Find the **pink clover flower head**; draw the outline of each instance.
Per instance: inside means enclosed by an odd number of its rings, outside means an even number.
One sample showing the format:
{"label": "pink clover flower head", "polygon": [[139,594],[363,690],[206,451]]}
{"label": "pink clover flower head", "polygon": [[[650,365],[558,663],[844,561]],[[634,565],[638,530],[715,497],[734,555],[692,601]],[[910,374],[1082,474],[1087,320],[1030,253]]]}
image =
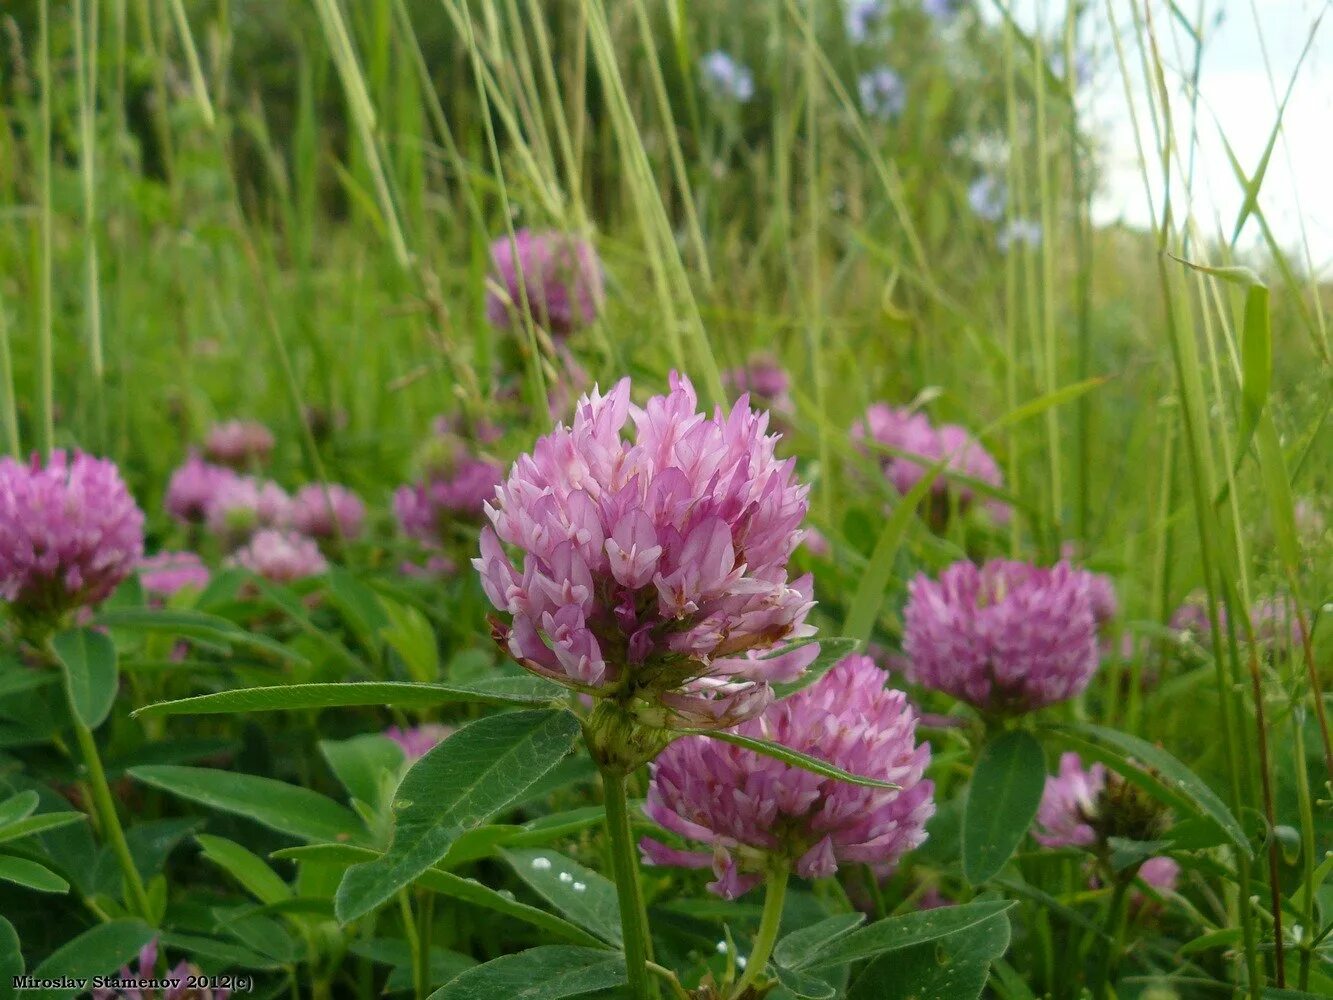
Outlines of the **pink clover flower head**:
{"label": "pink clover flower head", "polygon": [[723,385],[734,397],[747,392],[753,404],[778,414],[789,415],[794,413],[794,405],[790,395],[791,380],[787,372],[771,355],[759,355],[752,358],[742,366],[722,372]]}
{"label": "pink clover flower head", "polygon": [[[768,681],[793,663],[748,656],[814,633],[803,621],[813,603],[809,576],[789,582],[786,565],[800,538],[809,489],[796,481],[794,461],[774,457],[776,437],[766,434],[767,416],[750,410],[745,399],[709,417],[698,411],[696,393],[686,377],[672,374],[669,393],[634,407],[627,378],[605,396],[595,390],[579,401],[571,427],[559,426],[518,460],[486,511],[492,524],[483,530],[477,567],[486,593],[501,615],[493,621],[496,638],[522,666],[594,696],[613,697],[656,726],[674,718],[727,727],[761,712],[770,696]],[[633,440],[621,437],[632,422]]]}
{"label": "pink clover flower head", "polygon": [[247,544],[233,553],[232,564],[246,569],[272,582],[287,583],[322,574],[330,567],[315,541],[294,531],[269,528],[258,531]]}
{"label": "pink clover flower head", "polygon": [[300,489],[292,500],[290,511],[290,522],[295,529],[313,538],[353,540],[361,535],[366,513],[365,504],[355,492],[339,484],[312,483]]}
{"label": "pink clover flower head", "polygon": [[407,762],[415,762],[454,732],[453,727],[441,724],[427,723],[404,729],[394,725],[385,730],[384,735],[402,747]]}
{"label": "pink clover flower head", "polygon": [[37,455],[26,465],[7,457],[0,460],[0,597],[9,602],[20,617],[53,620],[67,612],[104,601],[135,568],[143,552],[144,517],[113,462],[80,452],[55,451],[44,464]]}
{"label": "pink clover flower head", "polygon": [[260,422],[249,420],[231,420],[214,425],[210,430],[205,441],[205,453],[210,460],[238,469],[243,469],[266,462],[271,455],[275,442],[272,432]]}
{"label": "pink clover flower head", "polygon": [[393,500],[394,511],[403,533],[430,547],[439,546],[451,522],[474,522],[482,519],[486,502],[494,497],[496,488],[504,476],[503,469],[496,463],[480,458],[464,458],[457,462],[451,474],[438,474],[419,483],[404,485],[395,492]]}
{"label": "pink clover flower head", "polygon": [[757,885],[776,860],[807,879],[832,875],[841,864],[862,863],[880,868],[890,866],[926,839],[925,825],[934,812],[933,783],[923,777],[930,760],[930,744],[915,741],[916,717],[903,692],[885,688],[885,675],[868,656],[854,654],[844,658],[818,682],[770,706],[762,715],[736,728],[740,734],[772,741],[819,758],[855,774],[896,784],[896,789],[861,786],[814,774],[743,748],[702,736],[686,736],[669,745],[654,762],[644,813],[664,829],[709,848],[702,852],[674,849],[648,837],[639,844],[646,861],[653,864],[712,869],[716,879],[708,888],[732,900]]}
{"label": "pink clover flower head", "polygon": [[1036,817],[1033,836],[1042,845],[1050,848],[1071,847],[1090,847],[1097,842],[1097,834],[1090,822],[1097,816],[1098,802],[1106,785],[1106,773],[1103,765],[1097,762],[1085,770],[1077,753],[1067,752],[1061,755],[1058,775],[1048,776]]}
{"label": "pink clover flower head", "polygon": [[518,320],[525,303],[534,323],[559,339],[593,323],[601,308],[605,297],[601,264],[591,243],[573,234],[550,231],[535,231],[525,228],[517,231],[512,240],[507,234],[491,243],[492,273],[487,281],[486,311],[488,321],[498,329],[506,330],[520,325]]}
{"label": "pink clover flower head", "polygon": [[274,482],[249,476],[236,476],[222,484],[207,511],[207,526],[211,532],[226,541],[234,542],[247,536],[257,528],[285,527],[291,522],[292,502],[287,493]]}
{"label": "pink clover flower head", "polygon": [[169,481],[163,507],[173,519],[182,524],[198,524],[205,521],[215,500],[225,487],[238,478],[234,470],[207,462],[196,453],[192,451],[184,463],[174,471]]}
{"label": "pink clover flower head", "polygon": [[1099,665],[1097,633],[1090,589],[1090,574],[1062,561],[1049,569],[1007,560],[992,560],[981,566],[963,560],[946,568],[935,581],[920,573],[911,581],[904,616],[904,646],[909,680],[963,700],[986,712],[1022,713],[1067,700],[1084,690]]}
{"label": "pink clover flower head", "polygon": [[137,568],[140,582],[145,592],[154,597],[166,599],[187,588],[201,589],[207,585],[210,579],[210,572],[198,555],[189,551],[164,551],[140,560]]}
{"label": "pink clover flower head", "polygon": [[89,995],[95,1000],[156,1000],[227,1000],[231,991],[224,987],[216,988],[191,986],[188,981],[191,976],[199,977],[200,971],[184,959],[164,975],[157,973],[158,944],[155,938],[143,946],[138,956],[137,971],[127,965],[121,968],[118,978],[125,982],[141,980],[170,981],[174,984],[159,990],[134,986],[127,986],[119,989],[103,986],[92,989]]}

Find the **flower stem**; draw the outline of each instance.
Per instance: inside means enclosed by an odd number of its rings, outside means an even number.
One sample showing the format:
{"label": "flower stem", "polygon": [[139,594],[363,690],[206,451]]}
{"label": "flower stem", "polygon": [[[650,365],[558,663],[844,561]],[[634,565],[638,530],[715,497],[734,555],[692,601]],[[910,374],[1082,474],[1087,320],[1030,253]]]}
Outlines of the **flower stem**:
{"label": "flower stem", "polygon": [[83,760],[88,773],[88,782],[94,811],[104,838],[108,841],[119,863],[134,910],[149,923],[153,923],[152,910],[143,881],[131,855],[115,806],[92,732],[79,717],[71,696],[70,701],[70,715]]}
{"label": "flower stem", "polygon": [[603,784],[607,831],[610,842],[613,872],[618,897],[630,1000],[652,1000],[657,996],[656,982],[650,978],[648,968],[651,952],[646,911],[638,876],[638,869],[629,817],[625,773],[617,769],[602,766],[600,770]]}
{"label": "flower stem", "polygon": [[765,901],[759,929],[743,975],[731,995],[732,1000],[738,1000],[761,975],[771,955],[779,931],[789,873],[784,866],[771,871],[767,882]]}
{"label": "flower stem", "polygon": [[1100,1000],[1105,1000],[1112,995],[1111,980],[1116,974],[1124,944],[1128,891],[1132,878],[1132,871],[1129,877],[1125,877],[1123,873],[1117,877],[1105,926],[1105,931],[1112,941],[1104,947],[1101,955],[1094,995]]}

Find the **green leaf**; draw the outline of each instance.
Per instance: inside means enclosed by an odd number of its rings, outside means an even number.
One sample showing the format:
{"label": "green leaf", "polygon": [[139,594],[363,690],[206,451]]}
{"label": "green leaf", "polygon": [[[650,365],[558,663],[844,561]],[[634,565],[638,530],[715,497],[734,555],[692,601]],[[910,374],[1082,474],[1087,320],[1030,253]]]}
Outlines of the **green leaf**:
{"label": "green leaf", "polygon": [[501,851],[500,853],[519,877],[543,898],[573,922],[589,930],[606,941],[618,945],[622,940],[619,908],[616,887],[610,880],[560,853],[549,850]]}
{"label": "green leaf", "polygon": [[1171,754],[1137,737],[1108,728],[1085,723],[1047,725],[1045,730],[1079,752],[1087,759],[1100,761],[1126,779],[1184,815],[1197,816],[1214,825],[1247,857],[1252,855],[1251,847],[1240,824],[1217,796],[1202,780]]}
{"label": "green leaf", "polygon": [[[411,990],[413,986],[413,957],[410,946],[404,939],[374,939],[369,941],[354,942],[350,949],[353,953],[377,963],[392,966],[392,970],[384,986],[384,993],[390,993]],[[430,949],[429,985],[433,986],[447,983],[469,968],[474,967],[479,963],[471,957],[436,945]]]}
{"label": "green leaf", "polygon": [[833,984],[818,976],[801,971],[789,969],[779,965],[776,969],[778,981],[783,987],[800,1000],[832,1000],[837,994],[837,989]]}
{"label": "green leaf", "polygon": [[267,827],[306,841],[364,841],[366,833],[359,819],[349,810],[330,799],[307,789],[269,778],[220,770],[169,765],[132,768],[128,773],[137,780],[214,809],[247,817]]}
{"label": "green leaf", "polygon": [[605,948],[604,943],[578,926],[554,914],[518,901],[475,880],[433,868],[419,876],[417,884],[429,890],[524,922],[546,933],[589,948]]}
{"label": "green leaf", "polygon": [[272,904],[291,898],[292,894],[290,887],[259,857],[243,846],[225,838],[198,833],[195,838],[202,848],[203,856],[233,876],[240,885],[265,904]]}
{"label": "green leaf", "polygon": [[8,824],[25,818],[33,813],[36,809],[40,800],[38,793],[30,789],[14,795],[0,803],[0,829]]}
{"label": "green leaf", "polygon": [[866,920],[863,913],[848,913],[831,916],[812,925],[787,934],[778,941],[773,950],[773,960],[775,964],[793,969],[799,968],[808,957],[828,948],[837,940],[854,931]]}
{"label": "green leaf", "polygon": [[[63,976],[78,978],[88,978],[99,975],[109,975],[128,963],[154,936],[154,930],[140,920],[117,920],[95,926],[67,942],[51,954],[34,970],[33,975],[38,978],[55,978]],[[79,991],[71,990],[43,990],[27,992],[24,998],[72,997]]]}
{"label": "green leaf", "polygon": [[83,813],[70,811],[62,811],[29,816],[0,828],[0,844],[87,820]]}
{"label": "green leaf", "polygon": [[896,784],[853,774],[813,756],[797,751],[778,743],[746,736],[731,731],[696,729],[682,729],[674,731],[682,735],[703,736],[712,739],[733,744],[801,769],[826,777],[838,779],[854,785],[891,789],[899,788]]}
{"label": "green leaf", "polygon": [[852,933],[834,939],[828,946],[813,953],[797,964],[796,968],[814,970],[841,965],[932,942],[968,931],[996,919],[1016,905],[1012,900],[994,900],[914,912],[878,921]]}
{"label": "green leaf", "polygon": [[843,657],[855,651],[860,644],[860,640],[844,637],[802,640],[788,645],[762,659],[784,654],[809,643],[818,642],[820,647],[819,655],[796,681],[772,685],[776,698],[782,698],[810,686],[821,678]]}
{"label": "green leaf", "polygon": [[939,940],[882,956],[870,964],[854,982],[847,1000],[977,1000],[986,984],[990,963],[1004,955],[1010,940],[1010,926],[1007,916],[998,915]]}
{"label": "green leaf", "polygon": [[456,702],[502,705],[528,705],[549,703],[564,696],[564,689],[540,678],[523,676],[497,678],[465,685],[426,684],[407,682],[320,683],[249,688],[215,693],[149,705],[132,713],[137,717],[188,714],[223,714],[381,705],[388,707],[423,707]]}
{"label": "green leaf", "polygon": [[193,955],[210,959],[226,968],[235,968],[267,970],[279,968],[281,964],[273,958],[233,943],[195,935],[167,932],[160,935],[161,944],[186,951]]}
{"label": "green leaf", "polygon": [[507,713],[478,720],[462,728],[417,761],[399,785],[394,802],[396,821],[392,845],[382,858],[347,870],[335,898],[339,920],[346,923],[372,910],[441,859],[461,833],[480,825],[516,800],[571,749],[580,730],[578,719],[566,710],[550,709]]}
{"label": "green leaf", "polygon": [[18,936],[12,925],[4,917],[0,916],[0,1000],[9,1000],[17,994],[13,984],[14,979],[24,972],[25,964]]}
{"label": "green leaf", "polygon": [[224,649],[231,645],[241,646],[304,666],[308,661],[300,654],[263,634],[249,632],[227,618],[192,610],[141,608],[110,609],[102,611],[92,620],[95,625],[133,630],[163,632],[186,638],[195,638],[208,642],[220,644]]}
{"label": "green leaf", "polygon": [[869,561],[849,605],[842,632],[861,641],[868,641],[874,628],[890,579],[899,548],[919,505],[947,464],[947,457],[927,468],[920,479],[899,502],[885,521]]}
{"label": "green leaf", "polygon": [[399,656],[407,666],[409,675],[418,682],[428,682],[439,676],[439,655],[436,637],[428,619],[418,609],[391,600],[381,595],[378,600],[391,625],[380,630],[380,635]]}
{"label": "green leaf", "polygon": [[982,749],[968,788],[962,827],[962,857],[964,874],[973,885],[979,885],[999,872],[1011,857],[1034,820],[1046,781],[1044,753],[1030,732],[1015,730],[999,736]]}
{"label": "green leaf", "polygon": [[1301,570],[1301,549],[1298,539],[1290,477],[1282,447],[1271,413],[1265,412],[1259,420],[1256,447],[1267,506],[1273,527],[1277,552],[1287,572],[1294,578]]}
{"label": "green leaf", "polygon": [[341,568],[332,568],[327,576],[327,590],[332,601],[359,641],[367,649],[373,651],[378,644],[377,637],[380,631],[388,625],[388,619],[379,603],[378,596],[364,583],[346,570]]}
{"label": "green leaf", "polygon": [[373,806],[379,807],[385,774],[396,776],[405,759],[403,749],[392,740],[380,734],[365,734],[340,741],[321,740],[318,747],[335,774],[351,796]]}
{"label": "green leaf", "polygon": [[70,886],[64,879],[41,864],[30,860],[9,855],[0,855],[0,880],[11,882],[38,891],[52,893],[65,893]]}
{"label": "green leaf", "polygon": [[563,1000],[613,988],[625,984],[626,978],[623,957],[600,950],[551,945],[538,947],[513,955],[508,955],[468,970],[431,995],[430,1000],[525,1000]]}
{"label": "green leaf", "polygon": [[51,638],[51,649],[64,670],[67,688],[77,717],[90,729],[95,729],[105,720],[114,703],[118,687],[117,657],[115,647],[110,638],[103,633],[87,628],[61,631]]}

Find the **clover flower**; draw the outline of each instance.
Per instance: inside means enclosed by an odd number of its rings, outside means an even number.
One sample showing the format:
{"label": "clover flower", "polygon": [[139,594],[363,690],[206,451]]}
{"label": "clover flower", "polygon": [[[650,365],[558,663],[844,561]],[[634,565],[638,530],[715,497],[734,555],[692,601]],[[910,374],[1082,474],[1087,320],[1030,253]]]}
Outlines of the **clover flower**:
{"label": "clover flower", "polygon": [[355,492],[342,485],[313,483],[299,490],[291,502],[289,516],[291,525],[304,534],[317,539],[341,538],[345,540],[356,539],[362,532],[366,511],[365,504]]}
{"label": "clover flower", "polygon": [[292,503],[287,493],[274,482],[249,476],[238,476],[223,483],[207,509],[207,528],[227,546],[235,545],[260,528],[286,527],[290,522]]}
{"label": "clover flower", "polygon": [[604,300],[604,289],[600,262],[591,243],[573,234],[519,229],[513,237],[503,236],[493,242],[490,249],[493,270],[487,284],[486,309],[488,321],[498,329],[506,330],[516,326],[525,304],[532,321],[554,337],[561,338],[589,325],[596,319]]}
{"label": "clover flower", "polygon": [[922,776],[930,760],[930,746],[915,740],[916,717],[902,692],[885,688],[886,675],[866,655],[847,656],[817,683],[771,705],[763,715],[738,727],[739,734],[773,741],[819,758],[855,774],[895,783],[898,789],[867,787],[817,775],[743,748],[702,736],[686,736],[669,745],[654,762],[644,814],[665,829],[711,848],[706,853],[674,849],[648,837],[640,842],[645,861],[654,864],[713,869],[716,879],[708,888],[727,898],[736,898],[758,883],[774,864],[785,865],[806,879],[832,875],[842,863],[863,863],[884,870],[926,839],[925,824],[934,811],[933,783]]}
{"label": "clover flower", "polygon": [[275,445],[274,436],[268,428],[256,421],[234,420],[216,424],[210,429],[205,442],[205,454],[213,461],[234,468],[242,470],[267,461]]}
{"label": "clover flower", "polygon": [[[744,398],[728,412],[719,408],[711,418],[698,411],[696,393],[687,378],[672,374],[669,393],[634,407],[627,378],[604,396],[595,390],[580,400],[570,427],[559,426],[518,460],[486,511],[492,525],[483,531],[477,567],[486,593],[502,616],[492,622],[497,640],[525,668],[590,694],[613,699],[655,726],[679,717],[710,725],[730,725],[759,713],[771,696],[768,681],[792,679],[813,659],[813,645],[767,660],[758,655],[813,631],[802,623],[812,604],[810,577],[789,582],[786,565],[800,538],[809,489],[796,481],[794,460],[777,460],[765,415],[751,410]],[[633,421],[633,440],[622,439],[622,430]]]}
{"label": "clover flower", "polygon": [[107,986],[96,987],[89,992],[93,1000],[153,1000],[227,1000],[231,991],[224,987],[217,988],[190,986],[190,977],[201,977],[200,970],[183,959],[166,974],[157,974],[158,942],[155,938],[143,946],[138,955],[137,971],[127,965],[121,968],[117,979],[127,983],[137,981],[169,981],[173,984],[158,991],[133,985],[118,989]]}
{"label": "clover flower", "polygon": [[210,572],[198,555],[189,551],[163,551],[139,561],[137,569],[139,579],[144,591],[157,598],[169,598],[185,588],[202,589],[209,582]]}
{"label": "clover flower", "polygon": [[1088,573],[1062,562],[1049,569],[1007,560],[992,560],[980,567],[966,560],[953,564],[933,580],[921,573],[911,581],[905,610],[903,648],[908,658],[907,675],[912,681],[967,701],[982,711],[1008,713],[1030,711],[1071,698],[1085,688],[1098,666],[1097,634]]}
{"label": "clover flower", "polygon": [[384,735],[400,746],[404,753],[407,762],[415,762],[454,732],[453,728],[445,725],[428,723],[404,729],[394,725],[384,731]]}
{"label": "clover flower", "polygon": [[134,569],[143,553],[143,516],[113,462],[80,452],[54,451],[44,464],[36,455],[27,465],[6,457],[0,460],[0,597],[9,602],[21,618],[52,622],[68,611],[102,602]]}
{"label": "clover flower", "polygon": [[237,550],[232,556],[231,563],[246,569],[272,582],[287,583],[324,573],[329,567],[316,542],[294,531],[271,529],[259,530],[245,546]]}
{"label": "clover flower", "polygon": [[164,508],[171,517],[179,523],[188,525],[199,524],[205,521],[218,495],[239,477],[232,469],[207,462],[193,450],[184,463],[175,470],[169,480],[164,501]]}
{"label": "clover flower", "polygon": [[393,500],[394,512],[404,533],[430,547],[438,547],[452,524],[459,522],[468,523],[482,520],[486,501],[493,498],[497,485],[503,478],[503,468],[489,460],[467,456],[459,458],[448,473],[440,468],[424,482],[402,486],[395,492]]}
{"label": "clover flower", "polygon": [[1105,786],[1106,774],[1104,766],[1097,762],[1085,770],[1077,753],[1067,752],[1061,755],[1058,775],[1047,777],[1032,836],[1042,845],[1050,848],[1071,847],[1090,847],[1097,841],[1096,833],[1089,822],[1097,810],[1097,801]]}
{"label": "clover flower", "polygon": [[723,385],[734,397],[747,392],[752,403],[775,414],[790,415],[795,412],[790,393],[790,376],[775,359],[767,355],[760,355],[750,359],[745,365],[722,372]]}

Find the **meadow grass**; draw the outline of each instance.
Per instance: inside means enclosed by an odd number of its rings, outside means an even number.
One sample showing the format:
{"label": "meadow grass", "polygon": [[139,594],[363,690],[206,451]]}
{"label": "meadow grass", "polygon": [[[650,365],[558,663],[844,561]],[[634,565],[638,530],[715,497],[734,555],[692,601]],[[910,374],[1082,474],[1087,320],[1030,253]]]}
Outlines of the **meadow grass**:
{"label": "meadow grass", "polygon": [[[1333,462],[1327,293],[1305,247],[1281,247],[1263,212],[1279,163],[1233,164],[1245,209],[1235,221],[1195,218],[1196,83],[1207,43],[1206,16],[1174,3],[1095,4],[1028,34],[1000,1],[942,31],[912,18],[918,50],[901,55],[909,104],[889,123],[864,116],[853,81],[877,52],[848,43],[837,4],[538,0],[261,3],[242,0],[34,0],[3,16],[0,169],[0,442],[14,455],[76,445],[112,458],[125,470],[159,544],[173,537],[159,501],[168,473],[214,420],[255,416],[277,430],[276,478],[349,483],[369,500],[386,535],[388,499],[436,413],[491,413],[504,359],[520,358],[525,408],[503,438],[510,456],[551,424],[544,399],[558,373],[532,319],[505,337],[486,326],[483,307],[489,243],[526,225],[594,234],[606,267],[608,307],[574,342],[580,362],[603,386],[624,374],[658,388],[671,368],[689,372],[705,402],[726,402],[721,373],[763,350],[793,374],[796,409],[785,444],[813,485],[811,522],[833,541],[836,560],[817,581],[815,617],[827,634],[896,642],[907,580],[976,548],[959,521],[938,535],[880,485],[846,435],[871,401],[926,402],[934,415],[969,426],[1000,459],[1014,516],[993,541],[995,551],[1050,562],[1068,545],[1083,563],[1114,576],[1136,654],[1111,666],[1059,718],[1109,726],[1164,746],[1208,781],[1256,840],[1253,859],[1235,853],[1193,932],[1223,934],[1207,957],[1257,1000],[1267,982],[1313,991],[1333,975],[1315,945],[1328,902],[1315,874],[1330,847],[1329,641],[1319,613],[1333,590],[1328,531],[1303,528],[1297,502],[1326,503]],[[1091,38],[1103,44],[1095,86],[1122,88],[1135,120],[1139,165],[1155,216],[1147,231],[1091,221],[1101,153],[1076,79],[1051,72],[1052,48],[1070,65]],[[998,996],[1067,995],[1050,929],[1068,914],[1030,899],[1028,953],[1000,964],[991,985]],[[1198,588],[1225,641],[1149,686],[1171,611]],[[1279,591],[1303,610],[1305,645],[1273,661],[1254,653],[1248,608]],[[1041,241],[996,248],[996,227],[969,210],[967,189],[981,163],[1008,183],[1008,218],[1039,222]],[[697,63],[713,47],[744,55],[760,78],[756,100],[730,103],[698,85]],[[441,629],[451,652],[480,643],[481,616]],[[970,766],[946,732],[937,751],[956,778]],[[1237,255],[1240,233],[1259,230],[1268,246],[1261,258]],[[1279,134],[1285,80],[1274,79],[1273,135]],[[1175,996],[1207,995],[1183,973]]]}

